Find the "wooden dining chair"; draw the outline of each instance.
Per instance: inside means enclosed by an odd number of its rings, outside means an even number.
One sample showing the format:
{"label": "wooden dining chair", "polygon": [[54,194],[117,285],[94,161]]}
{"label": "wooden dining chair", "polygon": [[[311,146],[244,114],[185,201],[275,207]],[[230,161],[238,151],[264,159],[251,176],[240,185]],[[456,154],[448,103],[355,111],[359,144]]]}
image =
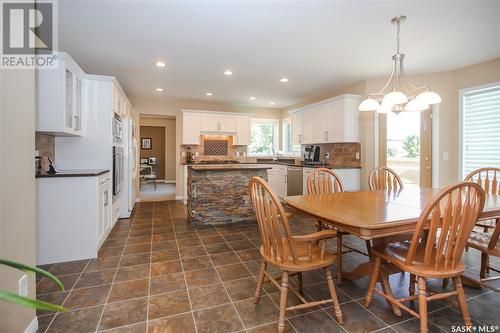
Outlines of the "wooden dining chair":
{"label": "wooden dining chair", "polygon": [[[330,169],[324,168],[317,168],[307,177],[307,194],[319,194],[344,192],[344,186],[339,176],[335,172]],[[342,283],[342,254],[354,251],[364,253],[354,248],[343,244],[343,236],[349,233],[340,230],[321,220],[318,220],[316,225],[319,231],[324,230],[332,230],[336,233],[337,241],[336,245],[337,263],[337,282]],[[343,251],[343,247],[347,247],[348,251]]]}
{"label": "wooden dining chair", "polygon": [[[372,252],[374,263],[365,303],[366,308],[370,305],[374,291],[384,297],[390,302],[420,319],[420,332],[428,332],[427,319],[427,301],[457,296],[465,325],[470,326],[471,322],[468,311],[460,275],[464,272],[465,268],[461,261],[461,257],[470,234],[484,206],[485,194],[482,188],[477,183],[469,182],[460,182],[441,191],[435,199],[425,207],[418,221],[411,241],[396,242],[373,247]],[[382,261],[390,262],[403,271],[408,272],[417,278],[418,294],[414,295],[410,293],[409,297],[396,299],[390,291],[386,293],[375,288],[379,276],[387,277],[383,269],[380,269]],[[455,290],[450,292],[428,294],[426,284],[426,278],[453,278]],[[418,300],[418,313],[406,306],[402,302]]]}
{"label": "wooden dining chair", "polygon": [[[330,268],[336,261],[336,254],[329,252],[326,247],[327,240],[337,236],[333,230],[324,230],[306,235],[296,236],[292,235],[283,206],[266,181],[259,177],[252,177],[249,182],[248,189],[258,223],[262,241],[260,252],[262,260],[255,296],[255,303],[259,303],[262,287],[266,277],[281,290],[280,301],[279,322],[278,326],[279,332],[284,332],[285,326],[285,312],[289,311],[312,307],[333,302],[334,313],[339,323],[343,324],[342,315],[335,289]],[[289,284],[289,276],[308,271],[316,270],[323,268],[331,299],[309,302]],[[302,304],[287,307],[288,288],[302,301]],[[280,278],[274,277],[266,270],[268,264],[281,270],[281,284],[277,283]]]}
{"label": "wooden dining chair", "polygon": [[387,167],[377,167],[372,169],[369,175],[368,182],[369,180],[369,187],[371,191],[378,190],[393,190],[395,191],[403,189],[403,184],[401,179],[397,173],[393,170]]}
{"label": "wooden dining chair", "polygon": [[490,269],[496,272],[500,272],[500,270],[489,266],[489,257],[492,256],[500,257],[500,219],[497,219],[495,228],[492,234],[487,231],[477,231],[473,230],[469,238],[467,245],[480,251],[481,251],[481,258],[480,279],[478,282],[482,285],[498,292],[500,292],[500,288],[496,288],[489,284],[489,282],[500,279],[500,276],[486,277],[486,273],[488,273]]}
{"label": "wooden dining chair", "polygon": [[[467,181],[472,181],[478,183],[483,189],[485,193],[495,195],[500,195],[500,168],[488,167],[490,168],[480,168],[473,171],[466,176],[464,180]],[[481,219],[477,221],[476,226],[483,228],[484,232],[488,232],[490,229],[494,229],[497,223],[496,219]]]}

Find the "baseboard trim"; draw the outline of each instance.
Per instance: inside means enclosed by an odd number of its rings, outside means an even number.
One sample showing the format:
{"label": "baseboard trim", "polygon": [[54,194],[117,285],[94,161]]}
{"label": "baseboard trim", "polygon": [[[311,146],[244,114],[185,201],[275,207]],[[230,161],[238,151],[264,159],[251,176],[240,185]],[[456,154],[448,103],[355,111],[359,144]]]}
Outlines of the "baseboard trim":
{"label": "baseboard trim", "polygon": [[36,333],[38,329],[38,321],[36,315],[34,318],[24,331],[24,333]]}
{"label": "baseboard trim", "polygon": [[186,198],[183,196],[177,196],[176,194],[175,199],[178,200],[183,200]]}
{"label": "baseboard trim", "polygon": [[169,184],[174,184],[177,182],[174,180],[165,180],[164,183]]}

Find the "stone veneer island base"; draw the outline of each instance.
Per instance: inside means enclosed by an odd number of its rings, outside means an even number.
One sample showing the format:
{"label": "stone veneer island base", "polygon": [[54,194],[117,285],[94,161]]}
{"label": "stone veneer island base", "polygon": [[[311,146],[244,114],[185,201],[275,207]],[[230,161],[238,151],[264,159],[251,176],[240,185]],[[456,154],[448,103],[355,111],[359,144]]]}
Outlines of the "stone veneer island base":
{"label": "stone veneer island base", "polygon": [[188,167],[187,187],[187,203],[188,219],[190,223],[198,225],[226,225],[247,222],[256,223],[255,215],[251,201],[247,191],[248,181],[254,176],[259,176],[267,181],[267,170],[271,167],[252,165],[225,165],[221,166],[211,165],[205,165],[201,166],[192,166]]}

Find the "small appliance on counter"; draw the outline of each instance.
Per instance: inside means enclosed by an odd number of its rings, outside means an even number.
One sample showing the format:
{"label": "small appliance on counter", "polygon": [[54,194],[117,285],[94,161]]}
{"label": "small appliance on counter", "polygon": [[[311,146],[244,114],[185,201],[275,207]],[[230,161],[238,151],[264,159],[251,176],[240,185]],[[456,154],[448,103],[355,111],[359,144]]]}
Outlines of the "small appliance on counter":
{"label": "small appliance on counter", "polygon": [[307,145],[309,146],[305,146],[304,151],[305,151],[304,156],[304,160],[300,163],[303,165],[323,165],[324,163],[320,161],[320,146]]}
{"label": "small appliance on counter", "polygon": [[55,164],[49,155],[48,159],[49,163],[49,170],[46,172],[49,174],[54,174],[58,173],[58,171],[55,167]]}

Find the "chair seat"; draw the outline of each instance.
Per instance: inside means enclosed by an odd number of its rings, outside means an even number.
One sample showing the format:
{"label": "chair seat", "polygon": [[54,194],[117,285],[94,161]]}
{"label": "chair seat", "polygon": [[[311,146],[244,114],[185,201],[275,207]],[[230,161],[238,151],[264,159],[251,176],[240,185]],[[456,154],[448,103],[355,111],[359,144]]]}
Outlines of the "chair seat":
{"label": "chair seat", "polygon": [[468,246],[489,254],[491,255],[500,256],[500,240],[496,242],[496,246],[492,249],[489,249],[488,246],[492,236],[492,234],[485,232],[472,231],[468,242]]}
{"label": "chair seat", "polygon": [[465,268],[463,264],[459,263],[455,269],[444,269],[445,260],[444,259],[444,255],[441,256],[441,260],[436,270],[434,265],[435,251],[433,251],[432,258],[433,258],[430,267],[424,267],[424,260],[425,246],[420,246],[418,247],[413,259],[413,263],[405,263],[406,259],[411,243],[407,241],[391,243],[385,245],[372,248],[372,254],[381,258],[394,264],[403,270],[415,275],[424,277],[435,278],[440,278],[456,276],[461,274]]}
{"label": "chair seat", "polygon": [[[260,251],[263,258],[269,263],[285,270],[292,271],[304,271],[313,270],[332,265],[336,260],[336,254],[326,250],[325,251],[323,260],[321,260],[321,249],[319,245],[315,244],[311,246],[312,260],[309,260],[309,256],[307,242],[303,242],[295,241],[295,249],[297,254],[298,260],[297,264],[294,263],[290,248],[286,245],[283,250],[285,258],[284,262],[281,262],[281,257],[275,260],[272,252],[268,255],[264,253],[264,249],[261,245]],[[288,244],[284,240],[283,244]]]}

